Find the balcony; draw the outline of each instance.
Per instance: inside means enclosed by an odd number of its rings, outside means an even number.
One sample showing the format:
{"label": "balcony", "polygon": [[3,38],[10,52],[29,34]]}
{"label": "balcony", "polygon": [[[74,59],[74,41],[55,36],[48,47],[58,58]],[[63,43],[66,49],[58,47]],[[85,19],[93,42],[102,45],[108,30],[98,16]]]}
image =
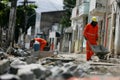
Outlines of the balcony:
{"label": "balcony", "polygon": [[91,0],[90,3],[90,14],[96,16],[100,16],[104,15],[104,14],[106,11],[106,6],[107,0]]}
{"label": "balcony", "polygon": [[85,2],[87,3],[82,3],[79,7],[79,17],[86,15],[88,15],[89,11],[89,2]]}
{"label": "balcony", "polygon": [[74,19],[76,19],[78,16],[78,9],[79,8],[75,7],[72,9],[72,13],[71,20]]}

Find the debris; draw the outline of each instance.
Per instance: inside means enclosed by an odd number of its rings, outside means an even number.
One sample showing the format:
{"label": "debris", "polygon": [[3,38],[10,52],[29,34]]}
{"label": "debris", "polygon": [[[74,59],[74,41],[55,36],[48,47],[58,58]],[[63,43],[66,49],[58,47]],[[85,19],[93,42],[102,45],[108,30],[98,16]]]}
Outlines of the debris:
{"label": "debris", "polygon": [[9,74],[5,74],[0,76],[0,80],[20,80],[20,79],[17,75]]}
{"label": "debris", "polygon": [[33,72],[31,70],[27,69],[19,69],[17,74],[20,78],[22,80],[35,80],[35,76]]}
{"label": "debris", "polygon": [[0,52],[0,60],[5,59],[7,59],[7,54],[5,52],[1,51]]}
{"label": "debris", "polygon": [[6,59],[5,59],[1,61],[0,62],[0,74],[3,74],[9,71],[10,66],[10,62]]}
{"label": "debris", "polygon": [[56,61],[69,62],[74,61],[74,59],[65,58],[67,59],[63,58],[47,58],[47,60]]}
{"label": "debris", "polygon": [[[91,78],[91,76],[103,75],[108,76],[118,76],[120,75],[119,63],[120,63],[119,59],[114,58],[110,58],[109,61],[101,62],[97,56],[92,57],[92,59],[91,61],[87,61],[85,60],[86,55],[84,54],[54,54],[54,51],[39,51],[25,50],[12,48],[11,54],[7,54],[6,60],[2,59],[1,58],[0,67],[0,74],[2,74],[6,75],[6,73],[17,76],[20,79],[15,79],[18,80],[70,80],[89,79],[93,79],[93,77]],[[2,50],[0,55],[4,55],[4,53]],[[119,70],[117,70],[118,68]]]}

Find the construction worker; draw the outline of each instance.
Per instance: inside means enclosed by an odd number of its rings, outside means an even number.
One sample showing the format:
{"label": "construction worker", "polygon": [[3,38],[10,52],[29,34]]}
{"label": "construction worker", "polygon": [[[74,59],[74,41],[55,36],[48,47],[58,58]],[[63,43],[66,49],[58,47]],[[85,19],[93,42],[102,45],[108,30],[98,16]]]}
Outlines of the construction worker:
{"label": "construction worker", "polygon": [[87,24],[84,29],[83,34],[86,40],[86,53],[87,57],[86,58],[88,62],[90,60],[92,55],[94,54],[90,46],[91,45],[97,45],[98,35],[98,25],[96,17],[92,17],[92,22]]}
{"label": "construction worker", "polygon": [[40,46],[40,51],[43,51],[46,45],[47,45],[47,41],[45,39],[41,38],[35,38],[30,42],[34,43],[35,41],[39,42]]}

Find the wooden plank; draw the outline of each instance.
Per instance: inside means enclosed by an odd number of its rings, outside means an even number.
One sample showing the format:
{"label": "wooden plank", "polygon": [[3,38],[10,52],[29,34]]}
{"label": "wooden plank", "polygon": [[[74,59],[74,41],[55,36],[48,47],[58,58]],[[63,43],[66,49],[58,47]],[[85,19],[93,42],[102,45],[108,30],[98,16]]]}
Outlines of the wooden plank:
{"label": "wooden plank", "polygon": [[46,58],[49,60],[53,61],[57,61],[68,62],[74,61],[74,59],[62,58]]}
{"label": "wooden plank", "polygon": [[99,65],[112,66],[120,66],[120,64],[116,64],[103,62],[91,62],[90,65]]}

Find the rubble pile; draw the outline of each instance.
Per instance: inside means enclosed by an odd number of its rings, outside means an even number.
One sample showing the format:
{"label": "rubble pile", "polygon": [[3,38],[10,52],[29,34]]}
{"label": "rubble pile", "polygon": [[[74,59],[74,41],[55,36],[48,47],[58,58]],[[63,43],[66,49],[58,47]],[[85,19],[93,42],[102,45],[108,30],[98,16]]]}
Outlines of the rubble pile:
{"label": "rubble pile", "polygon": [[[31,54],[29,51],[25,51],[20,49],[16,49],[13,51],[15,52],[10,55],[6,55],[6,53],[1,51],[0,54],[1,59],[0,62],[0,80],[66,80],[72,77],[81,78],[89,77],[94,75],[98,76],[102,75],[111,76],[115,76],[120,75],[120,67],[117,65],[108,64],[104,65],[102,63],[102,65],[96,62],[96,63],[91,62],[87,62],[79,61],[79,59],[75,59],[78,57],[69,57],[63,56],[57,55],[59,56],[53,56],[41,58],[39,58],[35,55],[31,55]],[[4,56],[7,56],[5,57],[1,57]],[[112,59],[111,62],[112,64]],[[34,54],[33,52],[32,53],[33,54]]]}
{"label": "rubble pile", "polygon": [[0,50],[0,60],[1,60],[7,57],[6,53],[1,49]]}

